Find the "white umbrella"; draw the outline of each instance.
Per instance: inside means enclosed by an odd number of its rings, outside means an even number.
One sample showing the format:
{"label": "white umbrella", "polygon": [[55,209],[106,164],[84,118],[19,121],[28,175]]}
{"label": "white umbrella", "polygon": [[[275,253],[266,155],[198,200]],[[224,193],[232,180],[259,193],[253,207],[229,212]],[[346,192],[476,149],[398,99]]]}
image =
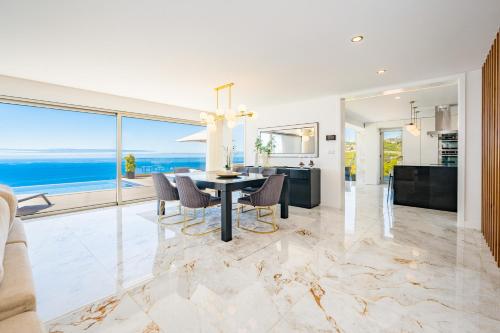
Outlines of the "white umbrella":
{"label": "white umbrella", "polygon": [[206,143],[207,141],[207,130],[202,130],[204,131],[197,132],[193,134],[187,136],[176,140],[178,142],[199,142]]}

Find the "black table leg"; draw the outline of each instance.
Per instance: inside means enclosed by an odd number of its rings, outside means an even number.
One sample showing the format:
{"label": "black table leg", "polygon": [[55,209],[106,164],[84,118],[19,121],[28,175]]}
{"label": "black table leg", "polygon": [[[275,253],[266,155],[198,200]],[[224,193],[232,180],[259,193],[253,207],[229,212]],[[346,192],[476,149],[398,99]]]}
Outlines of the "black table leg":
{"label": "black table leg", "polygon": [[221,240],[227,242],[232,240],[232,191],[221,191]]}
{"label": "black table leg", "polygon": [[281,218],[283,219],[287,219],[289,215],[289,182],[288,177],[285,177],[285,178],[280,199],[281,214]]}

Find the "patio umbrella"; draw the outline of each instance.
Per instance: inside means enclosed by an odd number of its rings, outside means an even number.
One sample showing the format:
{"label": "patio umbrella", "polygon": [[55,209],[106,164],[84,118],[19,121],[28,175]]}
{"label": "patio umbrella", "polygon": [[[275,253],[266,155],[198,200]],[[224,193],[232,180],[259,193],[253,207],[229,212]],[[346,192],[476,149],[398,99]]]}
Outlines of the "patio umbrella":
{"label": "patio umbrella", "polygon": [[187,136],[176,140],[178,142],[199,142],[206,143],[207,141],[207,130],[202,130],[204,131],[197,132],[193,134]]}

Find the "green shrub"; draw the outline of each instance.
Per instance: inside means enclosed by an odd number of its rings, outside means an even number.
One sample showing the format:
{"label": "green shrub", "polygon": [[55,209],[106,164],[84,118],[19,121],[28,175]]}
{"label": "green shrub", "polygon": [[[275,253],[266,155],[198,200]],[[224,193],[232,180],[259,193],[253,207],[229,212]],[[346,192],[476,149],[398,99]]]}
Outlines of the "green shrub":
{"label": "green shrub", "polygon": [[136,160],[134,156],[135,155],[129,154],[128,155],[124,157],[126,163],[125,166],[125,171],[128,172],[135,172],[136,168]]}

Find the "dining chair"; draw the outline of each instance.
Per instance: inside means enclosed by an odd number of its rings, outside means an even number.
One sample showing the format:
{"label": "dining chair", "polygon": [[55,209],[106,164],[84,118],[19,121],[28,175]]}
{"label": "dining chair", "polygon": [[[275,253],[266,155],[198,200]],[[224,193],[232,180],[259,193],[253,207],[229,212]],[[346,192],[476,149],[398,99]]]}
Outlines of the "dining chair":
{"label": "dining chair", "polygon": [[[280,228],[276,223],[276,207],[279,202],[285,177],[285,174],[273,174],[268,177],[262,187],[256,191],[238,199],[237,220],[237,224],[238,228],[256,233],[265,234],[274,233]],[[240,212],[244,206],[250,206],[256,209],[256,221],[273,226],[270,231],[259,231],[255,228],[252,229],[244,227],[240,225]],[[260,215],[263,209],[270,211],[271,212],[265,215]],[[263,217],[271,215],[271,222],[262,219]]]}
{"label": "dining chair", "polygon": [[[181,206],[179,202],[178,209],[178,213],[170,215],[165,215],[165,208],[166,202],[179,201],[179,194],[177,189],[163,173],[152,173],[152,177],[155,190],[157,197],[157,213],[158,217],[157,222],[160,223],[163,219],[167,218],[181,215]],[[177,224],[183,222],[182,219],[180,222],[170,223],[168,224]]]}
{"label": "dining chair", "polygon": [[184,167],[176,167],[178,168],[174,168],[174,172],[175,174],[182,173],[190,173],[190,168]]}
{"label": "dining chair", "polygon": [[238,172],[242,174],[247,175],[249,174],[249,167],[247,167],[239,165],[240,166],[235,166],[233,167],[233,171]]}
{"label": "dining chair", "polygon": [[[184,176],[176,175],[176,182],[181,205],[184,207],[184,224],[181,230],[184,234],[192,236],[201,236],[221,229],[219,227],[213,228],[200,233],[192,233],[188,232],[188,229],[200,224],[205,223],[206,217],[206,208],[209,207],[215,206],[221,203],[221,197],[215,197],[207,193],[200,190],[189,176]],[[187,222],[194,220],[196,220],[196,209],[202,208],[202,220],[188,225]],[[188,219],[188,209],[193,209],[193,219]]]}
{"label": "dining chair", "polygon": [[251,173],[260,173],[262,168],[258,167],[248,167],[248,172]]}
{"label": "dining chair", "polygon": [[[265,177],[267,177],[274,174],[277,174],[277,168],[268,168],[264,167],[266,168],[262,168],[259,170],[261,174]],[[255,192],[260,188],[258,187],[246,187],[240,190],[242,195],[247,194],[249,194]],[[243,213],[249,211],[253,209],[249,209],[247,210],[242,210]]]}

